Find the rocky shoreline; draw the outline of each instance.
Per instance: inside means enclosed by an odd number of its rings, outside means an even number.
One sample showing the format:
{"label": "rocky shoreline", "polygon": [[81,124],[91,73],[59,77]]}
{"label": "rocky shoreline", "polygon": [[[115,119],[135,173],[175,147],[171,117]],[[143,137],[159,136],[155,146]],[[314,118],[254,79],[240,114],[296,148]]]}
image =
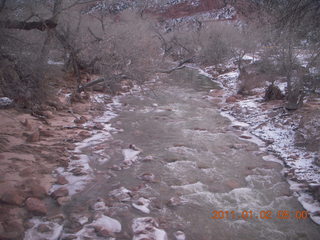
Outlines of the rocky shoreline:
{"label": "rocky shoreline", "polygon": [[[256,142],[262,151],[268,154],[267,161],[274,161],[280,163],[284,166],[283,174],[290,185],[290,189],[292,194],[297,197],[302,206],[309,212],[311,218],[315,223],[320,224],[320,170],[317,144],[313,141],[318,138],[319,127],[317,124],[319,113],[320,99],[310,95],[306,100],[302,108],[293,112],[287,111],[284,107],[286,99],[269,101],[264,101],[264,96],[267,85],[254,88],[246,94],[237,94],[237,90],[239,85],[239,72],[232,61],[224,68],[203,67],[204,70],[198,70],[220,84],[222,90],[211,90],[209,98],[215,103],[219,104],[222,114],[231,120],[233,129],[242,133],[240,137],[247,140]],[[286,83],[279,81],[275,83],[280,87],[284,93]],[[246,60],[253,61],[248,55]],[[257,140],[262,140],[263,142],[259,144]]]}
{"label": "rocky shoreline", "polygon": [[[36,117],[11,108],[0,110],[1,121],[0,150],[1,169],[0,194],[1,208],[0,215],[0,239],[22,239],[26,229],[30,228],[32,224],[28,219],[38,216],[54,215],[58,208],[71,200],[71,195],[80,188],[79,179],[84,179],[83,186],[89,174],[84,165],[74,164],[72,163],[79,160],[79,156],[74,154],[79,144],[104,128],[101,122],[89,122],[104,111],[104,107],[87,94],[82,95],[79,101],[68,106],[69,89],[60,90],[61,109],[48,108],[40,113],[43,118]],[[67,177],[58,169],[68,169],[70,173]],[[112,102],[111,96],[106,95],[103,103]],[[70,189],[70,185],[77,186]]]}
{"label": "rocky shoreline", "polygon": [[[54,226],[48,225],[64,221],[64,217],[61,213],[61,208],[71,200],[71,196],[81,190],[90,179],[92,171],[87,158],[81,149],[91,145],[95,145],[102,139],[106,140],[111,131],[121,131],[121,129],[114,129],[108,121],[114,117],[112,109],[117,107],[117,98],[106,94],[84,94],[78,103],[74,103],[68,108],[55,109],[49,108],[41,113],[45,117],[45,121],[26,113],[21,113],[14,109],[2,109],[0,113],[2,119],[0,145],[1,174],[0,191],[1,210],[0,219],[0,239],[22,239],[26,230],[36,228],[36,232],[42,233],[54,229],[57,233],[61,233],[60,225]],[[222,86],[222,90],[212,90],[207,98],[220,106],[222,113],[233,121],[232,127],[233,131],[241,133],[240,138],[250,141],[255,141],[255,136],[263,140],[265,144],[260,146],[261,150],[274,157],[273,162],[280,158],[284,163],[284,174],[290,183],[292,192],[310,213],[313,220],[319,224],[319,192],[319,179],[313,178],[319,175],[319,169],[313,162],[314,155],[310,152],[296,148],[293,135],[276,135],[291,133],[291,130],[297,126],[297,122],[292,123],[299,118],[294,117],[320,104],[310,100],[302,110],[286,116],[281,115],[283,100],[265,103],[261,100],[264,92],[257,88],[254,95],[244,96],[235,94],[236,85],[239,75],[234,65],[217,75],[214,69],[207,68],[199,72],[211,78]],[[67,105],[68,90],[66,89],[58,94],[62,104]],[[301,165],[298,159],[312,159],[311,165]],[[145,205],[144,199],[140,199],[135,207],[139,209]],[[301,170],[303,166],[311,166],[307,175]],[[45,218],[48,222],[38,220],[38,217],[49,216]],[[283,138],[293,138],[284,145]],[[272,132],[276,130],[273,136],[263,134]],[[115,230],[119,229],[118,223],[114,222]],[[291,155],[286,155],[284,149],[288,149]],[[112,219],[102,219],[101,221],[112,221]],[[277,121],[272,121],[282,119],[282,125]],[[138,151],[134,148],[127,151]],[[50,232],[50,236],[54,236],[54,232]],[[143,211],[149,211],[146,206]],[[30,235],[32,240],[32,231],[29,231]],[[113,166],[117,168],[122,166]]]}

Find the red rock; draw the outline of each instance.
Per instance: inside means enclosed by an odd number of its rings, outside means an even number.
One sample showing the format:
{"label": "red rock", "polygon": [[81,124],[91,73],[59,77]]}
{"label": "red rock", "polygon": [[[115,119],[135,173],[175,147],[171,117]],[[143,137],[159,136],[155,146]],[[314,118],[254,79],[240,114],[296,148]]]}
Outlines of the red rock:
{"label": "red rock", "polygon": [[33,174],[34,170],[33,168],[29,167],[28,168],[24,168],[21,172],[20,170],[19,176],[24,177],[29,177]]}
{"label": "red rock", "polygon": [[103,130],[104,128],[103,124],[101,123],[95,123],[94,127],[92,128],[98,130]]}
{"label": "red rock", "polygon": [[53,132],[49,130],[42,129],[38,130],[40,131],[40,136],[49,137],[50,137],[54,136]]}
{"label": "red rock", "polygon": [[40,140],[40,135],[38,130],[36,130],[36,131],[30,134],[27,134],[27,142],[36,142]]}
{"label": "red rock", "polygon": [[66,147],[67,150],[73,151],[75,149],[75,145],[71,143],[69,143]]}
{"label": "red rock", "polygon": [[81,158],[79,156],[73,155],[72,157],[71,155],[71,160],[79,160]]}
{"label": "red rock", "polygon": [[26,198],[21,195],[23,194],[19,192],[14,190],[10,190],[12,191],[7,191],[3,193],[0,197],[0,200],[5,203],[13,205],[22,206],[23,203],[25,199]]}
{"label": "red rock", "polygon": [[240,138],[247,139],[252,139],[252,137],[250,136],[245,135],[241,135]]}
{"label": "red rock", "polygon": [[52,231],[51,230],[51,228],[46,224],[41,224],[37,227],[37,231],[41,233],[44,233]]}
{"label": "red rock", "polygon": [[83,116],[81,116],[81,117],[74,120],[74,123],[79,124],[83,124],[87,122],[87,118]]}
{"label": "red rock", "polygon": [[42,114],[44,116],[49,119],[55,118],[54,117],[54,116],[52,112],[48,110],[47,111],[43,111]]}
{"label": "red rock", "polygon": [[177,206],[182,204],[181,198],[179,197],[172,197],[172,199],[171,197],[167,203],[167,206],[172,207]]}
{"label": "red rock", "polygon": [[237,98],[233,96],[231,96],[226,99],[226,103],[233,103],[237,102]]}
{"label": "red rock", "polygon": [[69,159],[65,158],[60,158],[56,161],[58,162],[60,166],[67,167],[69,164]]}
{"label": "red rock", "polygon": [[211,90],[209,95],[213,97],[223,97],[224,93],[224,90]]}
{"label": "red rock", "polygon": [[86,175],[88,174],[84,172],[81,167],[79,167],[72,169],[70,172],[74,173],[72,174],[76,176],[81,176]]}
{"label": "red rock", "polygon": [[115,164],[111,166],[110,169],[117,171],[120,171],[122,169],[121,166]]}
{"label": "red rock", "polygon": [[232,189],[239,188],[240,187],[240,183],[238,181],[234,180],[228,180],[226,183],[227,186]]}
{"label": "red rock", "polygon": [[45,204],[42,200],[35,198],[31,197],[26,200],[26,206],[27,210],[31,212],[35,215],[46,215],[47,213],[47,208]]}
{"label": "red rock", "polygon": [[67,188],[61,187],[63,188],[60,188],[54,191],[51,195],[52,198],[56,199],[60,197],[64,197],[69,195],[69,192]]}
{"label": "red rock", "polygon": [[47,191],[42,185],[38,184],[32,184],[30,187],[30,192],[33,197],[39,198],[41,199],[47,196],[48,195]]}
{"label": "red rock", "polygon": [[153,182],[155,181],[155,178],[154,174],[150,173],[145,173],[141,175],[140,176],[139,178],[146,181]]}
{"label": "red rock", "polygon": [[92,136],[92,134],[88,131],[81,131],[81,133],[80,131],[78,135],[83,138],[87,138]]}
{"label": "red rock", "polygon": [[5,222],[0,225],[2,225],[2,229],[0,229],[0,239],[23,239],[22,237],[24,232],[24,228],[23,224],[22,219],[10,219]]}
{"label": "red rock", "polygon": [[100,226],[96,226],[95,229],[96,232],[98,236],[103,237],[114,237],[115,235],[111,232],[104,228]]}
{"label": "red rock", "polygon": [[65,197],[61,197],[57,198],[57,203],[60,205],[58,206],[62,206],[66,204],[71,201],[71,197],[67,196]]}
{"label": "red rock", "polygon": [[62,185],[68,184],[69,182],[68,181],[64,176],[60,175],[57,177],[56,183]]}
{"label": "red rock", "polygon": [[22,125],[26,127],[27,130],[31,130],[32,129],[32,125],[29,123],[28,119],[25,119],[25,121],[20,123],[22,124]]}

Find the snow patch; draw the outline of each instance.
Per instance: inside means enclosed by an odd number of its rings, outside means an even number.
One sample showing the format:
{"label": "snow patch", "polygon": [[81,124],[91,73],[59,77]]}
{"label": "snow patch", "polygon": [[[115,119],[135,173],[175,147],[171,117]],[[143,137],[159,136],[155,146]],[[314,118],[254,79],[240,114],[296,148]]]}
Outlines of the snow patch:
{"label": "snow patch", "polygon": [[138,159],[138,156],[141,152],[137,150],[131,149],[124,149],[123,148],[122,153],[124,157],[124,163],[129,166],[130,165]]}
{"label": "snow patch", "polygon": [[110,192],[109,191],[109,196],[115,197],[118,201],[124,202],[132,200],[131,199],[131,191],[124,187],[120,187],[119,189],[116,189]]}
{"label": "snow patch", "polygon": [[107,230],[108,232],[115,233],[121,232],[121,225],[119,221],[117,220],[104,215],[102,215],[102,216],[92,222],[91,224],[87,225],[88,226],[92,226],[96,228],[99,228]]}
{"label": "snow patch", "polygon": [[[60,238],[62,231],[63,227],[55,222],[43,221],[37,218],[32,218],[29,222],[33,224],[33,227],[29,229],[25,232],[24,240],[41,240],[45,239],[50,240],[57,240]],[[40,232],[38,229],[40,225],[41,225],[44,224],[48,229],[48,231],[44,232]]]}
{"label": "snow patch", "polygon": [[133,207],[139,210],[144,213],[149,214],[150,212],[149,206],[151,201],[148,199],[141,197],[136,201],[136,202],[132,204]]}
{"label": "snow patch", "polygon": [[132,229],[134,234],[133,239],[134,240],[152,239],[157,240],[168,240],[167,233],[162,229],[158,229],[159,225],[154,218],[149,217],[146,217],[142,218],[136,218],[133,220]]}
{"label": "snow patch", "polygon": [[7,97],[0,97],[0,107],[6,107],[12,104],[13,102],[13,100]]}

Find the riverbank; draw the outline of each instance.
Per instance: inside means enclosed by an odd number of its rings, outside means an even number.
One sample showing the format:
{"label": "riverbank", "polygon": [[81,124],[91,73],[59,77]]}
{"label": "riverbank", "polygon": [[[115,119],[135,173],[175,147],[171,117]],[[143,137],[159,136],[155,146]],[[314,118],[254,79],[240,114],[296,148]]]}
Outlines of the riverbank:
{"label": "riverbank", "polygon": [[105,130],[105,126],[98,120],[97,115],[106,114],[105,105],[112,103],[113,99],[108,94],[101,97],[93,93],[82,94],[77,102],[69,103],[72,89],[62,88],[59,92],[57,105],[59,109],[50,107],[36,114],[31,114],[13,108],[1,109],[0,114],[1,123],[0,130],[0,156],[1,164],[0,199],[1,203],[0,220],[0,239],[22,239],[26,228],[31,228],[29,220],[34,217],[51,216],[62,206],[70,201],[72,195],[81,190],[90,179],[90,170],[86,157],[76,153],[79,147],[95,139],[104,132],[108,133],[109,129]]}
{"label": "riverbank", "polygon": [[[284,108],[285,100],[264,101],[265,88],[271,83],[267,81],[262,81],[259,86],[254,86],[245,94],[238,94],[239,84],[239,71],[234,63],[231,61],[223,68],[223,72],[220,75],[221,68],[208,67],[199,71],[208,76],[220,84],[222,90],[215,90],[211,91],[210,96],[211,100],[220,104],[221,113],[232,121],[232,128],[237,131],[243,131],[243,138],[257,143],[262,151],[266,152],[269,156],[265,157],[265,160],[280,162],[284,165],[283,173],[289,183],[292,193],[309,213],[312,220],[320,225],[320,172],[318,143],[315,139],[319,138],[319,130],[318,121],[320,114],[320,100],[316,95],[307,97],[302,107],[295,111],[288,111]],[[274,83],[276,84],[284,94],[286,85],[285,81],[280,79]],[[246,56],[247,61],[253,61],[252,56]],[[263,143],[259,143],[254,138],[262,139]]]}
{"label": "riverbank", "polygon": [[[52,118],[48,118],[49,125],[43,123],[27,114],[22,114],[16,124],[8,119],[17,118],[17,112],[11,109],[3,111],[3,118],[8,115],[4,130],[27,146],[36,160],[29,162],[30,167],[37,170],[37,174],[33,173],[28,177],[38,179],[36,186],[47,183],[43,198],[29,193],[20,205],[6,204],[4,210],[25,215],[3,215],[2,222],[7,224],[5,230],[21,227],[20,235],[6,235],[4,239],[20,239],[23,229],[27,229],[25,239],[82,239],[86,237],[101,239],[106,237],[123,239],[140,238],[147,236],[157,239],[178,239],[192,238],[205,239],[208,235],[215,236],[219,239],[231,239],[236,236],[259,236],[268,232],[277,240],[285,236],[297,237],[300,231],[305,231],[306,236],[317,234],[317,230],[308,219],[302,222],[292,219],[281,221],[273,220],[269,222],[262,219],[254,221],[245,220],[221,219],[215,223],[219,228],[213,228],[209,213],[213,209],[237,212],[244,209],[249,209],[255,212],[266,210],[275,212],[284,209],[302,211],[301,206],[288,190],[288,186],[280,172],[281,167],[273,151],[267,152],[270,144],[262,142],[251,133],[251,123],[246,123],[240,117],[238,122],[231,118],[231,124],[224,116],[230,117],[238,104],[259,109],[258,104],[248,103],[252,98],[233,96],[234,92],[226,90],[226,83],[236,87],[237,70],[233,67],[217,77],[222,80],[221,89],[214,83],[210,83],[210,79],[219,80],[208,73],[186,70],[178,70],[175,74],[159,76],[145,85],[142,91],[133,88],[134,94],[126,94],[112,98],[105,94],[93,94],[85,101],[73,104],[72,109],[68,109],[52,112]],[[63,164],[56,162],[51,165],[41,158],[44,149],[48,159],[64,159]],[[39,139],[35,138],[36,142],[27,142],[32,133],[40,127]],[[32,122],[30,130],[21,132],[20,122]],[[29,179],[20,177],[21,184],[10,188],[23,192],[22,183],[28,183]],[[28,197],[41,208],[31,210],[26,204]],[[27,162],[20,160],[22,164],[16,167],[15,173],[19,174]],[[3,154],[7,151],[17,151],[11,145],[7,145]],[[54,133],[51,137],[43,134],[43,128]],[[268,109],[273,109],[275,103],[268,103]],[[7,172],[14,166],[5,164]],[[248,224],[256,230],[248,232]],[[61,92],[63,98],[68,96],[68,92]],[[294,231],[286,233],[293,225]],[[246,117],[251,116],[248,109],[246,113]],[[20,219],[32,219],[25,222]],[[48,171],[42,172],[45,166]],[[235,117],[241,115],[238,111]],[[11,133],[11,128],[17,131]],[[213,89],[208,95],[209,89]],[[202,226],[206,226],[202,232]]]}

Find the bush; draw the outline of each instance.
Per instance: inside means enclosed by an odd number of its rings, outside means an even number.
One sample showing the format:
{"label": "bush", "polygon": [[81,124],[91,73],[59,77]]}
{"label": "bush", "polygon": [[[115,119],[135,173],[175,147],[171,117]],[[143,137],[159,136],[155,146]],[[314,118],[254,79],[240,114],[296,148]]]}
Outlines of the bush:
{"label": "bush", "polygon": [[30,63],[28,64],[22,60],[18,61],[11,61],[3,57],[0,61],[1,66],[0,75],[1,90],[3,95],[13,100],[18,107],[27,108],[35,108],[46,102],[50,95],[49,87],[47,81],[44,80],[44,69],[39,66]]}

